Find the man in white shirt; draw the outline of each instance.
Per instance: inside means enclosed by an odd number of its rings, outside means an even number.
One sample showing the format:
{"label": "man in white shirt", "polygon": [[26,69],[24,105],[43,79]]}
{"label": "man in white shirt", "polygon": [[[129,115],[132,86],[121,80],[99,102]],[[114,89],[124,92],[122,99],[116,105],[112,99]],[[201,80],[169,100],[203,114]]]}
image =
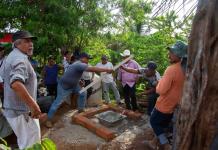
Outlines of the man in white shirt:
{"label": "man in white shirt", "polygon": [[[112,75],[112,74],[101,73],[103,89],[103,93],[105,101],[105,102],[107,105],[110,101],[109,93],[109,89],[111,88],[115,96],[115,97],[117,104],[121,104],[120,101],[120,95],[118,90],[117,87],[116,82],[115,84],[114,79]],[[96,67],[102,68],[113,69],[113,64],[110,62],[108,62],[108,59],[106,55],[103,55],[101,59],[102,61],[102,62],[97,64]]]}

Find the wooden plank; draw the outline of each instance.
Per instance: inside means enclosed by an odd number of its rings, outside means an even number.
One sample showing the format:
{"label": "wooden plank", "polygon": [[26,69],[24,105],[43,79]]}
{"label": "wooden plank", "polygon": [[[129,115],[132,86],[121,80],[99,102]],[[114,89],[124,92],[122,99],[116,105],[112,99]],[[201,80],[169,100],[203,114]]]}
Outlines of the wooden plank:
{"label": "wooden plank", "polygon": [[[102,80],[101,76],[100,78],[94,81],[85,87],[80,90],[79,93],[81,94],[82,93],[94,85]],[[114,66],[113,70],[115,71],[116,70],[122,65],[129,61],[129,60],[133,58],[133,55],[130,55],[129,57],[119,63],[115,66]]]}

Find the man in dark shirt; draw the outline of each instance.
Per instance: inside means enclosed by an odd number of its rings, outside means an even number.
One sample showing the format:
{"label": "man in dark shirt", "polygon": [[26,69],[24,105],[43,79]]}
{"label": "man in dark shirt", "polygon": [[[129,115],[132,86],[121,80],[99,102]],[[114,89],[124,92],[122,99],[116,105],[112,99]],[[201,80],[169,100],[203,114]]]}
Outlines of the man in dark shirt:
{"label": "man in dark shirt", "polygon": [[[76,62],[70,65],[69,66],[67,70],[61,78],[58,84],[57,92],[57,96],[49,110],[48,114],[48,118],[50,121],[54,115],[56,111],[62,102],[64,98],[65,97],[72,93],[77,94],[79,95],[77,101],[78,112],[83,112],[84,110],[85,105],[86,101],[86,92],[84,92],[80,94],[79,92],[81,88],[80,87],[79,83],[82,75],[84,71],[91,72],[103,72],[112,73],[113,70],[111,69],[100,68],[96,67],[92,67],[88,66],[88,62],[90,57],[87,53],[82,53],[80,59],[81,61]],[[47,121],[46,124],[47,127],[52,127],[52,123],[49,121]]]}

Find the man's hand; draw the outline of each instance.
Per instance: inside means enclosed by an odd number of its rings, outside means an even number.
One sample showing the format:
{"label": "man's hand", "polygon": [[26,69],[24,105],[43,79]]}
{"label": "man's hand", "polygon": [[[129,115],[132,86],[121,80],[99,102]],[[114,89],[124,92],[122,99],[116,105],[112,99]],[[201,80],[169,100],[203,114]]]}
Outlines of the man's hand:
{"label": "man's hand", "polygon": [[81,87],[85,87],[85,81],[84,80],[80,80],[79,83],[79,84]]}
{"label": "man's hand", "polygon": [[124,69],[124,66],[122,65],[119,67],[122,69]]}
{"label": "man's hand", "polygon": [[30,108],[31,110],[31,117],[35,119],[39,119],[42,114],[40,109],[37,103],[36,102],[32,104]]}

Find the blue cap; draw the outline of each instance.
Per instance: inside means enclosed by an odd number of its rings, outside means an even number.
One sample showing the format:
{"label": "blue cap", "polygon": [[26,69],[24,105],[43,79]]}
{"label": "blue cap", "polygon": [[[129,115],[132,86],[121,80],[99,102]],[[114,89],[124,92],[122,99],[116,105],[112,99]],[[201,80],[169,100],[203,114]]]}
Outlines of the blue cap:
{"label": "blue cap", "polygon": [[85,58],[83,57],[90,59],[92,59],[92,57],[86,53],[84,52],[80,54],[80,58]]}
{"label": "blue cap", "polygon": [[153,61],[149,61],[147,64],[147,68],[151,70],[155,70],[157,67],[156,63]]}
{"label": "blue cap", "polygon": [[108,60],[108,57],[106,55],[102,55],[101,59],[104,60]]}

